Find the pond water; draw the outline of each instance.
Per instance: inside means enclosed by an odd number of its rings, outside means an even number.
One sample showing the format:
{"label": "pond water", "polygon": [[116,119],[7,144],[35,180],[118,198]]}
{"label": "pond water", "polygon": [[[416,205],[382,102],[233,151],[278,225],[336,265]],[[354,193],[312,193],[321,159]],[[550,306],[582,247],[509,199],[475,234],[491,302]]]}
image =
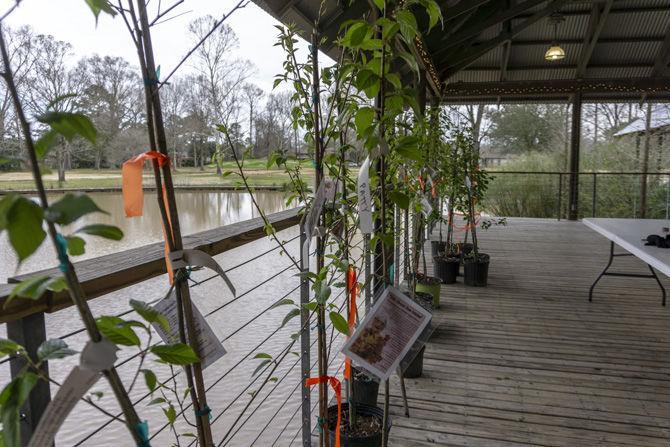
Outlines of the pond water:
{"label": "pond water", "polygon": [[[228,291],[219,277],[192,288],[193,300],[224,344],[227,354],[204,371],[208,402],[212,410],[214,439],[220,442],[263,379],[254,381],[252,373],[259,361],[244,357],[250,353],[264,352],[277,356],[291,341],[290,334],[298,330],[299,319],[294,319],[270,338],[290,308],[284,306],[265,312],[272,302],[286,296],[298,301],[297,291],[290,293],[299,285],[290,261],[276,250],[228,273],[237,290],[237,299]],[[257,412],[255,407],[276,384],[271,383],[262,390],[241,421],[254,412],[248,422],[225,445],[234,446],[265,445],[289,445],[300,424],[300,374],[298,357],[289,355],[273,374],[280,379],[286,377]],[[116,225],[124,229],[125,237],[120,243],[93,238],[88,239],[86,258],[163,240],[155,194],[145,194],[145,216],[131,219],[124,218],[120,194],[100,193],[90,195],[109,215],[90,215],[81,223],[102,222]],[[190,192],[176,194],[183,234],[189,234],[257,216],[248,194],[233,192]],[[57,438],[57,445],[120,446],[133,445],[124,425],[111,419],[86,403],[80,402],[66,421]],[[95,315],[114,315],[128,310],[130,298],[151,302],[164,297],[169,287],[166,276],[161,276],[88,302]],[[88,338],[82,333],[68,335],[82,327],[77,312],[71,308],[46,315],[48,338],[64,337],[72,348],[80,350]],[[152,398],[146,398],[146,389],[141,374],[131,394],[133,400],[145,399],[135,406],[141,418],[148,420],[151,434],[156,434],[166,421],[160,405],[148,405]],[[218,255],[215,259],[227,270],[276,246],[264,238]],[[17,270],[23,273],[56,265],[52,247],[47,244],[26,262]],[[139,359],[125,361],[138,352],[136,348],[124,348],[119,354],[118,371],[128,386],[138,369]],[[16,263],[5,239],[0,239],[0,282],[17,273]],[[255,196],[266,213],[284,210],[284,198],[281,193],[261,192]],[[105,380],[101,379],[91,390],[105,393],[96,403],[109,412],[117,414],[118,407]],[[51,376],[61,384],[78,359],[78,355],[49,364]],[[298,256],[297,226],[278,233],[293,255]],[[174,438],[168,428],[159,432],[151,445],[164,446],[174,445]],[[151,367],[163,381],[171,376],[169,369],[157,363],[145,363],[144,367]],[[0,381],[3,387],[10,375],[6,363],[0,367]],[[180,422],[175,428],[178,433],[195,433],[196,429]],[[212,272],[196,271],[191,277],[197,281],[210,277]],[[192,438],[181,437],[180,446],[190,445]],[[193,421],[193,409],[184,410],[189,420]],[[183,373],[176,378],[184,391]],[[100,425],[109,421],[108,425],[100,431]],[[52,385],[52,397],[58,388]],[[256,316],[252,324],[243,325]],[[124,318],[137,318],[132,313]],[[338,352],[336,343],[332,352]],[[255,287],[266,280],[266,284]]]}

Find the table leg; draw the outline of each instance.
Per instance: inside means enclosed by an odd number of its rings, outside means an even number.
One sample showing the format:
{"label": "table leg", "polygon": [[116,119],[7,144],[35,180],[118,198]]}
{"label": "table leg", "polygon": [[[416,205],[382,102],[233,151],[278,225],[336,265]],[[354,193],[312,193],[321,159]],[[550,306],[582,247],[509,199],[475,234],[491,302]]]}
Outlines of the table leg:
{"label": "table leg", "polygon": [[610,253],[609,260],[605,268],[604,269],[591,286],[589,292],[589,302],[592,302],[593,291],[595,287],[600,280],[607,272],[613,261],[614,255],[614,244],[611,240],[610,243]]}

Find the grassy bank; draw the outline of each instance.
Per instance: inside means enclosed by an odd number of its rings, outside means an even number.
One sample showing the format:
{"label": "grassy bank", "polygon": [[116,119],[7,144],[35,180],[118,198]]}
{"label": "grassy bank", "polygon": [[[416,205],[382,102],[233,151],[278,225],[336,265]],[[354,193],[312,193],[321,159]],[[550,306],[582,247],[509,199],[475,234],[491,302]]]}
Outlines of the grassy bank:
{"label": "grassy bank", "polygon": [[[57,180],[57,172],[50,172],[43,176],[45,187],[52,190],[68,189],[121,188],[121,169],[111,169],[96,170],[88,169],[76,169],[66,172],[66,181],[60,184]],[[173,178],[175,186],[210,187],[236,187],[243,186],[240,177],[235,174],[224,176],[217,175],[215,166],[206,166],[204,172],[197,168],[181,168],[173,172]],[[251,186],[258,187],[281,187],[289,181],[288,176],[280,169],[266,169],[266,159],[248,160],[245,164],[245,172]],[[30,190],[35,188],[30,172],[8,172],[0,174],[0,190]],[[303,171],[307,181],[311,183],[314,173],[310,162],[303,162]],[[230,171],[237,172],[233,162],[226,162],[223,167],[223,172]],[[147,170],[144,177],[146,185],[153,185],[153,175]]]}

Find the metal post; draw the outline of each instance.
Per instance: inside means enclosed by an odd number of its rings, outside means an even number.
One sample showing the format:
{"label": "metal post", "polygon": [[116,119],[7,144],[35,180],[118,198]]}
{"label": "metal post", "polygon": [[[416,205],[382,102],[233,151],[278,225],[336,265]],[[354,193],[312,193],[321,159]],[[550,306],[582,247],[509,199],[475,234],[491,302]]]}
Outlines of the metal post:
{"label": "metal post", "polygon": [[394,246],[395,250],[394,254],[393,273],[393,281],[394,287],[398,287],[399,283],[399,277],[400,275],[398,267],[400,263],[400,236],[399,234],[401,225],[400,222],[400,208],[396,206],[394,209],[395,218],[394,221]]}
{"label": "metal post", "polygon": [[596,211],[597,191],[597,173],[593,173],[593,179],[592,200],[592,217],[596,217]]}
{"label": "metal post", "polygon": [[410,229],[409,222],[409,210],[405,208],[404,215],[404,228],[403,232],[404,236],[403,238],[404,250],[404,272],[403,279],[406,280],[408,276],[410,263],[409,240]]}
{"label": "metal post", "polygon": [[669,220],[670,210],[670,177],[669,179],[667,175],[666,177],[666,207],[665,218]]}
{"label": "metal post", "polygon": [[[25,347],[28,354],[33,360],[37,362],[37,351],[39,347],[46,339],[46,333],[44,313],[40,312],[7,323],[7,335],[9,339]],[[22,416],[20,425],[22,445],[27,445],[41,417],[50,401],[50,387],[47,381],[40,380],[35,385],[21,411]],[[11,377],[14,378],[24,369],[25,363],[21,358],[13,358],[10,362]],[[45,361],[41,368],[48,378],[48,365]]]}
{"label": "metal post", "polygon": [[364,238],[364,259],[365,279],[364,296],[366,315],[371,306],[371,263],[370,240],[370,235],[365,233]]}
{"label": "metal post", "polygon": [[562,215],[562,198],[563,178],[563,174],[559,173],[558,194],[557,218],[560,222]]}
{"label": "metal post", "polygon": [[579,216],[579,169],[580,147],[581,119],[581,111],[582,107],[581,96],[581,92],[574,92],[573,99],[571,142],[569,165],[570,176],[569,187],[569,197],[568,216],[569,220],[577,220]]}
{"label": "metal post", "polygon": [[[303,276],[300,281],[300,289],[301,335],[301,374],[303,385],[310,374],[310,316],[310,312],[305,306],[309,301],[309,281],[307,277]],[[303,447],[311,447],[311,389],[305,386],[301,386],[302,400],[302,437]],[[304,259],[302,247],[306,241],[306,237],[303,226],[301,223],[300,228],[300,266],[303,273],[309,271],[309,253],[307,259]]]}

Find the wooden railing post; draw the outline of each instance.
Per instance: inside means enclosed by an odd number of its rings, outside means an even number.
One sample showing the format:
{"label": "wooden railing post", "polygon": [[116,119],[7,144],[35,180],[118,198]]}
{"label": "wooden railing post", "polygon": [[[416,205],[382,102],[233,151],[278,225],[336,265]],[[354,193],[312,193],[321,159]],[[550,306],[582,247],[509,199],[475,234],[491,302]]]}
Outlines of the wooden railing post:
{"label": "wooden railing post", "polygon": [[[40,312],[7,323],[7,338],[25,347],[28,354],[33,360],[37,361],[37,351],[39,347],[46,339],[46,331],[44,313]],[[41,417],[50,401],[50,387],[48,381],[40,380],[32,390],[22,410],[21,429],[21,435],[22,445],[27,445]],[[12,379],[20,373],[25,365],[25,361],[18,357],[10,360],[10,370]],[[41,368],[48,378],[48,365],[45,361]]]}

